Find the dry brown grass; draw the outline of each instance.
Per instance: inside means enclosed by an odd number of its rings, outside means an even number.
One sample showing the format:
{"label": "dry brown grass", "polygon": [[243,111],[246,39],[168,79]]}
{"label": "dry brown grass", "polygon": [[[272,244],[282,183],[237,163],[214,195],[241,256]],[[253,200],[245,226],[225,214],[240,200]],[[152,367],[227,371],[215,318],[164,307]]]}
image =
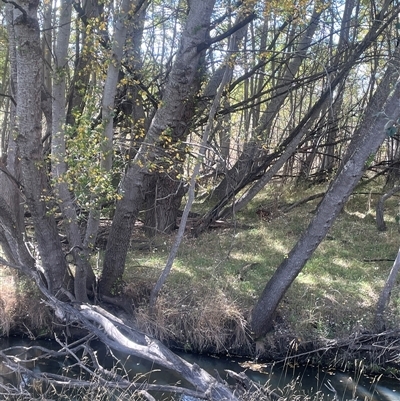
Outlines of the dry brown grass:
{"label": "dry brown grass", "polygon": [[247,350],[249,353],[251,345],[249,339],[248,327],[243,312],[235,302],[227,298],[222,292],[212,294],[204,294],[201,298],[192,293],[179,297],[176,293],[172,304],[171,301],[171,294],[163,295],[159,298],[154,314],[150,315],[147,306],[138,307],[136,317],[138,326],[146,332],[165,342],[172,342],[176,345],[183,345],[186,351],[199,352],[227,353]]}
{"label": "dry brown grass", "polygon": [[48,309],[41,301],[37,290],[32,283],[23,278],[18,277],[17,273],[8,268],[0,267],[0,336],[8,336],[11,332],[23,334],[33,338],[51,333],[53,326],[51,313]]}
{"label": "dry brown grass", "polygon": [[13,272],[6,268],[0,268],[0,336],[8,336],[14,320],[15,319],[16,291],[15,276]]}

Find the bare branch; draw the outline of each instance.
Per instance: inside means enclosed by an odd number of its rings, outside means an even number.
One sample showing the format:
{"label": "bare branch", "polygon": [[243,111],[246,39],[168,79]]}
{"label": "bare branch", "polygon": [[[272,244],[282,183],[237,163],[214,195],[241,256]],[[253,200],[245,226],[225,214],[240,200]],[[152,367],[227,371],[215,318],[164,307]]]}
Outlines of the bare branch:
{"label": "bare branch", "polygon": [[1,93],[0,92],[0,96],[6,97],[10,99],[14,105],[15,106],[17,106],[17,104],[14,98],[13,97],[13,96],[7,94]]}

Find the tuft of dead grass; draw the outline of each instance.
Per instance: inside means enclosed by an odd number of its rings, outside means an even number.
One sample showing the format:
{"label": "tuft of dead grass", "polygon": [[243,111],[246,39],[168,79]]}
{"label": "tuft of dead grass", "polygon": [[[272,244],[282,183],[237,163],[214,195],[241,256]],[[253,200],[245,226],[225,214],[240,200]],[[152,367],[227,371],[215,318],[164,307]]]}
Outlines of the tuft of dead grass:
{"label": "tuft of dead grass", "polygon": [[16,286],[13,272],[6,268],[0,268],[0,332],[0,336],[9,336],[11,328],[15,319],[15,310],[14,310],[16,303]]}
{"label": "tuft of dead grass", "polygon": [[8,336],[10,332],[23,334],[31,338],[36,338],[42,335],[49,335],[53,330],[52,316],[48,308],[41,302],[39,293],[32,283],[27,280],[23,277],[19,277],[17,273],[6,267],[0,267],[0,285],[1,289],[0,302],[0,336]]}
{"label": "tuft of dead grass", "polygon": [[251,345],[248,325],[243,313],[238,304],[227,298],[222,292],[215,294],[204,294],[201,298],[192,293],[182,297],[177,297],[172,305],[170,296],[164,294],[160,298],[153,314],[149,315],[147,306],[143,306],[137,310],[136,319],[138,326],[144,331],[165,342],[183,346],[186,351],[197,352],[211,352],[228,354],[235,351],[244,350],[250,353]]}
{"label": "tuft of dead grass", "polygon": [[0,298],[0,336],[9,336],[10,332],[11,324],[13,319],[5,300],[1,297]]}

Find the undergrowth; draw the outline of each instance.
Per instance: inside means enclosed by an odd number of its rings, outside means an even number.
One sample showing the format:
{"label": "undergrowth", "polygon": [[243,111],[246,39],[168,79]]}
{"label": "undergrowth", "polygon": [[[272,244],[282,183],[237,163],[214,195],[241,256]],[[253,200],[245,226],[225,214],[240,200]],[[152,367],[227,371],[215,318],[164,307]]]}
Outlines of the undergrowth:
{"label": "undergrowth", "polygon": [[[257,197],[245,210],[239,213],[230,221],[194,239],[188,232],[180,248],[171,273],[161,293],[154,313],[150,315],[148,309],[149,294],[164,266],[175,235],[160,235],[149,241],[140,230],[132,238],[132,249],[128,256],[122,291],[133,305],[138,326],[168,344],[193,352],[211,352],[229,354],[260,355],[268,349],[279,354],[279,343],[282,339],[282,349],[286,350],[289,343],[304,344],[348,337],[353,334],[373,331],[372,323],[375,305],[398,250],[398,198],[390,198],[386,204],[387,232],[378,232],[375,225],[375,207],[382,188],[363,188],[352,195],[333,227],[286,294],[279,307],[275,320],[274,331],[261,342],[252,341],[248,323],[252,307],[274,271],[285,258],[312,218],[321,197],[284,212],[291,204],[312,195],[326,190],[325,186],[306,188],[274,184]],[[6,335],[16,326],[31,331],[28,327],[35,327],[33,335],[50,326],[51,316],[36,312],[46,310],[35,298],[33,290],[17,288],[9,293],[12,284],[3,280],[0,298],[0,334]],[[399,327],[400,287],[395,285],[385,316],[387,329]],[[146,250],[138,250],[135,246],[136,241],[149,243]],[[207,206],[197,204],[195,212]],[[31,319],[24,323],[20,316]]]}
{"label": "undergrowth", "polygon": [[[125,292],[133,296],[138,324],[151,333],[167,342],[176,343],[191,351],[202,351],[255,353],[256,349],[270,346],[268,336],[264,344],[253,344],[249,339],[248,321],[251,309],[268,280],[296,242],[312,218],[320,199],[315,199],[284,213],[285,208],[294,202],[327,189],[321,186],[310,188],[289,188],[276,185],[256,198],[248,208],[237,215],[230,225],[211,230],[196,239],[188,235],[181,246],[171,274],[160,296],[156,314],[150,317],[147,310],[148,294],[163,267],[174,236],[157,236],[150,251],[130,253],[125,276]],[[392,197],[386,204],[386,219],[388,231],[377,232],[374,215],[380,190],[364,188],[352,195],[330,232],[288,291],[280,305],[276,319],[274,334],[301,343],[346,337],[356,332],[373,331],[372,324],[375,305],[398,250],[398,199]],[[395,286],[386,314],[387,328],[397,327],[400,304],[399,287]],[[269,212],[261,216],[260,209]]]}

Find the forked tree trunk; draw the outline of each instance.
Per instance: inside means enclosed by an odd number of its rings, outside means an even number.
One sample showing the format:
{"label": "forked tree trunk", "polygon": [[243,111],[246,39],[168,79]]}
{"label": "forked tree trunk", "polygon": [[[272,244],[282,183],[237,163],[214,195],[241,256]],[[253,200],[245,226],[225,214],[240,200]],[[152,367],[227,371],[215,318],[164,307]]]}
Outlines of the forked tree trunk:
{"label": "forked tree trunk", "polygon": [[319,206],[315,216],[297,243],[268,282],[252,312],[251,324],[255,337],[260,337],[272,328],[274,314],[279,303],[290,286],[327,233],[356,185],[364,173],[365,162],[371,154],[375,154],[387,135],[385,128],[389,118],[396,122],[400,115],[400,82],[396,82],[392,95],[393,82],[399,78],[398,61],[394,56],[393,61],[396,65],[391,64],[387,69],[385,75],[382,80],[366,111],[360,127],[356,132],[353,140],[350,144],[345,163],[332,183],[325,196]]}
{"label": "forked tree trunk", "polygon": [[[172,159],[173,166],[171,171],[165,173],[155,174],[152,185],[148,194],[145,208],[146,212],[145,223],[148,235],[153,235],[157,232],[171,232],[175,225],[182,199],[185,193],[183,189],[183,183],[178,177],[183,174],[183,167],[180,161],[177,162]],[[248,24],[255,16],[253,12],[256,3],[242,5],[238,10],[237,17],[235,23],[231,29],[235,32],[229,38],[229,45],[233,54],[237,51],[246,31]],[[172,143],[175,144],[186,140],[193,116],[204,112],[209,102],[205,101],[191,101],[188,97],[186,112],[183,125],[185,129],[179,126],[174,129],[171,133]],[[206,99],[215,97],[218,88],[220,84],[226,67],[222,65],[216,71],[201,95]],[[192,94],[200,91],[202,81],[204,81],[202,75],[205,71],[203,65],[206,63],[202,59],[199,64],[199,72],[196,78],[192,84]],[[185,157],[183,151],[181,157]]]}
{"label": "forked tree trunk", "polygon": [[396,186],[389,191],[385,194],[381,196],[377,204],[376,209],[376,219],[377,229],[380,231],[386,231],[386,224],[384,220],[384,205],[387,199],[388,199],[392,196],[397,192],[400,191],[400,186]]}

